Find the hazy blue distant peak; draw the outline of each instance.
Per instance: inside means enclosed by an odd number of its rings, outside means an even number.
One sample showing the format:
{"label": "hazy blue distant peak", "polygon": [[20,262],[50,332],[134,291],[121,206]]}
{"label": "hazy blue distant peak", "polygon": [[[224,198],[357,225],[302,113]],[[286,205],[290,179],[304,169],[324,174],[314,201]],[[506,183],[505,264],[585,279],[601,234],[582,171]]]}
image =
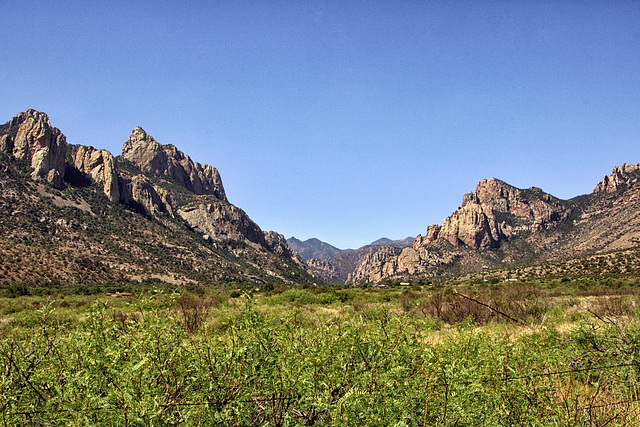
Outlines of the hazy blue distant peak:
{"label": "hazy blue distant peak", "polygon": [[377,240],[371,243],[370,246],[395,246],[400,247],[409,246],[413,244],[415,237],[410,236],[403,239],[396,240],[392,240],[388,238],[384,237]]}

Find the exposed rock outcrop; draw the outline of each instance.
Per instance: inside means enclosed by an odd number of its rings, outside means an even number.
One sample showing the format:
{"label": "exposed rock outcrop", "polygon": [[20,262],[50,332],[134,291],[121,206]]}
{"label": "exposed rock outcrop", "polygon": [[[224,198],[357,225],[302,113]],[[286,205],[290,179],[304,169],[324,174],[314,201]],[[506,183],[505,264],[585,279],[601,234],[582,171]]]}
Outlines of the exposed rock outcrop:
{"label": "exposed rock outcrop", "polygon": [[147,215],[151,217],[156,217],[162,214],[168,214],[173,217],[174,215],[173,208],[170,197],[164,189],[154,186],[149,179],[141,175],[135,175],[129,179],[122,177],[119,181],[120,194],[119,197],[121,202],[139,212]]}
{"label": "exposed rock outcrop", "polygon": [[277,232],[271,231],[265,232],[242,210],[233,205],[211,196],[201,196],[197,201],[181,207],[177,210],[177,214],[182,218],[194,229],[203,234],[205,238],[217,241],[232,240],[243,241],[284,257],[294,259],[299,263],[303,262],[292,252],[283,236]]}
{"label": "exposed rock outcrop", "polygon": [[46,114],[31,109],[17,115],[0,129],[0,150],[15,157],[16,159],[27,162],[33,169],[32,175],[33,179],[45,179],[54,185],[60,187],[63,181],[65,171],[66,139],[60,130],[50,125],[49,118]]}
{"label": "exposed rock outcrop", "polygon": [[303,260],[306,264],[306,269],[314,276],[331,283],[340,283],[345,281],[345,278],[340,276],[334,265],[330,262],[326,260],[317,258],[312,258]]}
{"label": "exposed rock outcrop", "polygon": [[270,251],[279,255],[283,256],[287,258],[294,258],[298,263],[302,263],[302,260],[295,254],[290,249],[284,236],[274,231],[267,231],[263,232],[265,245]]}
{"label": "exposed rock outcrop", "polygon": [[502,241],[509,239],[512,235],[525,231],[535,231],[551,226],[566,217],[570,212],[562,201],[550,195],[535,187],[525,190],[518,189],[494,178],[480,181],[475,193],[464,194],[462,206],[445,219],[441,227],[431,225],[427,230],[427,241],[433,241],[439,238],[445,239],[455,246],[463,244],[476,249],[499,247]]}
{"label": "exposed rock outcrop", "polygon": [[388,275],[388,271],[394,269],[398,262],[392,261],[390,264],[389,261],[395,258],[402,253],[402,248],[391,246],[380,246],[363,256],[358,265],[348,277],[347,282],[359,283],[364,282],[370,282],[375,283],[381,281],[384,277]]}
{"label": "exposed rock outcrop", "polygon": [[443,221],[442,225],[429,225],[424,236],[418,235],[411,247],[404,249],[400,254],[394,254],[388,250],[365,257],[348,278],[355,282],[376,282],[385,278],[416,275],[432,276],[436,274],[462,272],[471,269],[481,268],[484,262],[473,253],[498,248],[515,236],[529,234],[554,227],[567,218],[571,210],[567,203],[550,195],[535,187],[527,189],[518,189],[494,178],[480,181],[474,193],[464,194],[462,205]]}
{"label": "exposed rock outcrop", "polygon": [[640,163],[636,164],[636,165],[625,163],[623,165],[614,167],[611,175],[605,176],[601,182],[596,185],[593,191],[594,193],[601,192],[612,193],[617,191],[620,187],[625,186],[625,187],[638,182],[640,173]]}
{"label": "exposed rock outcrop", "polygon": [[182,185],[194,194],[203,195],[212,195],[221,200],[227,201],[221,178],[216,168],[191,161],[190,156],[186,156],[174,146],[170,144],[162,145],[149,135],[141,127],[136,127],[131,133],[130,137],[124,144],[122,150],[122,157],[137,166],[144,172],[148,173],[163,174]]}
{"label": "exposed rock outcrop", "polygon": [[181,217],[193,228],[205,235],[214,240],[224,240],[228,239],[237,240],[247,240],[254,243],[265,244],[262,230],[247,216],[245,212],[233,205],[221,201],[215,198],[207,198],[181,207],[177,210],[177,214]]}
{"label": "exposed rock outcrop", "polygon": [[[67,239],[72,247],[85,245],[82,251],[104,260],[137,280],[154,270],[169,283],[225,284],[231,281],[254,283],[310,283],[316,280],[302,268],[304,262],[288,247],[284,236],[272,231],[265,232],[240,209],[228,203],[219,173],[214,167],[196,163],[172,145],[161,145],[140,128],[136,127],[123,147],[123,155],[115,158],[107,151],[88,146],[67,144],[64,135],[50,124],[46,114],[30,110],[20,114],[0,127],[0,149],[3,153],[0,169],[0,216],[6,220],[0,221],[0,234],[11,239],[18,237],[49,244]],[[47,184],[22,185],[26,165],[33,167],[33,179],[45,178],[59,186],[61,191],[52,192]],[[117,202],[142,215],[123,214]],[[79,220],[85,212],[94,217],[103,216],[94,222]],[[68,218],[64,208],[79,208],[79,214]],[[105,204],[98,193],[103,193],[113,203]]]}
{"label": "exposed rock outcrop", "polygon": [[547,260],[556,260],[591,254],[598,251],[625,249],[637,246],[640,241],[640,165],[624,164],[614,168],[612,173],[595,186],[593,193],[566,200],[557,199],[538,188],[518,189],[496,179],[481,180],[474,193],[465,193],[462,205],[439,225],[429,226],[424,237],[419,235],[412,246],[396,256],[387,253],[375,254],[364,259],[349,278],[356,282],[442,275],[452,275],[473,272],[515,264]]}
{"label": "exposed rock outcrop", "polygon": [[70,166],[90,177],[93,181],[102,185],[104,193],[112,203],[120,201],[120,195],[117,172],[114,157],[109,151],[102,149],[96,149],[90,146],[76,145],[68,145],[68,161]]}

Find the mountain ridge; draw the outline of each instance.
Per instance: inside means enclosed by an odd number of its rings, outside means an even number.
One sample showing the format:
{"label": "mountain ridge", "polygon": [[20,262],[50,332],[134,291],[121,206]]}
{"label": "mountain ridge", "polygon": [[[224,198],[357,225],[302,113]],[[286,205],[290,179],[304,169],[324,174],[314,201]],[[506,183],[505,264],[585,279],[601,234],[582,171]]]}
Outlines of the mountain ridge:
{"label": "mountain ridge", "polygon": [[416,237],[409,237],[411,236],[401,239],[394,240],[384,237],[377,240],[366,246],[394,246],[401,247],[410,246],[413,242],[415,238]]}
{"label": "mountain ridge", "polygon": [[[640,164],[620,164],[594,186],[593,192],[563,201],[536,187],[520,189],[495,178],[482,179],[473,191],[463,195],[461,205],[439,224],[430,225],[411,242],[380,239],[356,250],[342,250],[315,239],[288,239],[274,231],[263,231],[242,209],[229,203],[217,168],[195,162],[172,144],[161,144],[139,127],[134,127],[119,156],[93,146],[67,143],[64,133],[51,125],[47,114],[29,109],[0,126],[0,251],[16,261],[1,267],[0,286],[22,281],[55,287],[62,283],[97,283],[100,275],[108,281],[124,283],[152,278],[174,285],[247,283],[260,286],[268,283],[309,284],[325,281],[333,283],[361,283],[470,274],[498,268],[574,258],[617,249],[636,248],[640,243]],[[21,259],[31,259],[45,266],[41,269],[26,268]]]}
{"label": "mountain ridge", "polygon": [[[172,283],[226,284],[233,281],[260,284],[271,282],[294,284],[318,281],[306,272],[304,263],[286,244],[284,237],[273,231],[264,231],[241,209],[228,202],[219,173],[212,167],[194,162],[171,144],[161,145],[139,127],[134,128],[128,140],[124,143],[122,155],[114,157],[110,152],[83,145],[68,144],[63,133],[51,125],[47,114],[28,109],[0,127],[1,178],[0,183],[0,217],[5,225],[0,231],[0,248],[11,248],[17,240],[26,242],[25,250],[36,252],[41,246],[53,247],[57,253],[81,255],[104,267],[105,275],[124,282],[152,274]],[[69,277],[54,271],[37,272],[44,282],[54,284]],[[91,276],[83,273],[73,281]],[[52,254],[51,263],[58,265]]]}
{"label": "mountain ridge", "polygon": [[292,236],[293,237],[287,238],[287,243],[289,247],[298,253],[303,259],[307,260],[312,259],[327,260],[338,254],[350,251],[352,249],[340,249],[328,243],[322,241],[316,238],[310,238],[304,241],[302,241]]}
{"label": "mountain ridge", "polygon": [[413,244],[400,253],[380,252],[367,255],[346,279],[357,283],[387,280],[404,280],[412,277],[463,274],[504,266],[573,258],[613,249],[637,247],[640,240],[640,165],[625,164],[613,168],[613,172],[596,185],[592,193],[565,200],[558,199],[536,187],[519,189],[494,178],[479,181],[475,192],[465,194],[461,205],[439,225],[429,225],[424,236],[418,235]]}

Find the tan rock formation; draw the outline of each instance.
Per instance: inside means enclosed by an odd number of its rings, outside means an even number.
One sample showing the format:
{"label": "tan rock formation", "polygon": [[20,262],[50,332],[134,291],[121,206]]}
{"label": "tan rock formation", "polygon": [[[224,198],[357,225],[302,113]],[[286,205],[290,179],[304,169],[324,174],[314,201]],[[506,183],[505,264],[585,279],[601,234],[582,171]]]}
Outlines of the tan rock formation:
{"label": "tan rock formation", "polygon": [[69,147],[69,163],[78,170],[89,176],[93,181],[102,185],[104,194],[113,202],[118,202],[120,197],[117,172],[114,157],[109,151],[81,145],[74,145]]}
{"label": "tan rock formation", "polygon": [[170,199],[164,190],[156,187],[147,178],[142,175],[135,175],[129,180],[123,180],[120,186],[120,201],[125,204],[133,208],[150,216],[155,217],[161,214],[166,213],[173,217],[173,209],[171,205]]}
{"label": "tan rock formation", "polygon": [[334,283],[338,283],[345,280],[340,278],[335,266],[328,261],[323,259],[315,258],[311,258],[303,261],[306,265],[305,268],[315,277]]}
{"label": "tan rock formation", "polygon": [[3,126],[0,132],[0,151],[13,155],[16,159],[27,162],[33,169],[32,175],[33,179],[45,179],[57,186],[61,186],[65,171],[66,139],[59,129],[51,127],[47,114],[30,109],[16,116]]}
{"label": "tan rock formation", "polygon": [[374,251],[367,254],[363,257],[358,265],[348,277],[347,282],[357,283],[366,282],[376,283],[388,276],[390,272],[397,269],[397,256],[402,252],[401,248],[390,246],[380,246]]}
{"label": "tan rock formation", "polygon": [[[264,241],[267,248],[272,252],[285,257],[290,258],[294,257],[293,253],[289,247],[284,236],[274,231],[265,231],[264,234]],[[298,261],[303,262],[297,256],[295,257]]]}
{"label": "tan rock formation", "polygon": [[605,176],[601,182],[596,185],[593,191],[594,193],[601,192],[612,193],[618,190],[623,185],[628,186],[637,182],[639,178],[634,172],[640,171],[640,163],[636,164],[636,165],[625,163],[623,165],[614,167],[611,175]]}
{"label": "tan rock formation", "polygon": [[571,211],[564,202],[545,193],[540,188],[518,189],[494,178],[480,181],[475,192],[464,194],[461,206],[443,221],[442,225],[429,225],[423,238],[420,234],[412,246],[395,255],[388,251],[371,254],[364,258],[348,278],[356,282],[368,281],[375,282],[391,277],[400,277],[404,275],[432,275],[436,272],[449,267],[464,254],[470,264],[469,268],[482,262],[470,255],[468,249],[475,251],[500,247],[502,243],[519,234],[534,232],[551,227],[565,219]]}
{"label": "tan rock formation", "polygon": [[515,233],[542,229],[566,217],[569,212],[560,200],[545,193],[540,189],[535,187],[525,190],[518,189],[494,178],[480,181],[475,192],[464,194],[462,206],[445,219],[439,230],[432,226],[427,231],[427,235],[432,235],[427,241],[434,241],[433,237],[446,239],[454,245],[464,244],[476,249],[498,247],[503,240],[507,239]]}
{"label": "tan rock formation", "polygon": [[213,198],[208,198],[181,207],[177,210],[177,214],[185,220],[191,227],[215,240],[224,240],[228,239],[239,240],[247,240],[253,242],[264,242],[264,236],[258,225],[249,218],[244,211],[232,205]]}
{"label": "tan rock formation", "polygon": [[242,241],[284,257],[293,259],[298,264],[304,263],[299,256],[291,251],[284,236],[274,231],[265,232],[240,208],[211,196],[199,196],[198,201],[181,207],[177,210],[177,214],[187,222],[191,227],[212,240],[217,241],[231,240]]}
{"label": "tan rock formation", "polygon": [[[434,224],[427,227],[426,233],[424,238],[429,242],[436,240],[440,232],[441,228],[441,226]],[[420,244],[422,241],[421,239]]]}
{"label": "tan rock formation", "polygon": [[190,157],[185,155],[174,146],[170,144],[162,145],[149,135],[141,127],[136,127],[131,133],[130,137],[124,144],[122,150],[122,157],[131,162],[145,172],[150,173],[163,174],[179,183],[192,192],[199,195],[212,195],[223,201],[227,201],[221,178],[217,170],[211,166],[193,162]]}

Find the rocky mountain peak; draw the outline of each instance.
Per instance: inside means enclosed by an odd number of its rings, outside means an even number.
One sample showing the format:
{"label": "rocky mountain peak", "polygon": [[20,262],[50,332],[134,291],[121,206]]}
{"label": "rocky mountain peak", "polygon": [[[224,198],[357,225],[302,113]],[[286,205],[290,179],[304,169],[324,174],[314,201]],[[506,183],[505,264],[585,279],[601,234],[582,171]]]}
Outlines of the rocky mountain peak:
{"label": "rocky mountain peak", "polygon": [[10,127],[17,126],[28,120],[41,123],[44,125],[51,127],[49,118],[46,113],[37,111],[33,109],[29,109],[26,111],[18,114],[13,118],[8,123]]}
{"label": "rocky mountain peak", "polygon": [[615,192],[623,186],[629,186],[638,182],[640,178],[640,163],[635,165],[626,163],[624,164],[613,168],[612,174],[604,177],[603,180],[596,185],[593,191],[595,193],[601,192],[610,193]]}
{"label": "rocky mountain peak", "polygon": [[130,137],[124,144],[122,148],[122,156],[139,167],[144,172],[158,172],[162,170],[163,164],[166,164],[166,155],[162,149],[162,145],[157,142],[153,137],[149,135],[140,127],[135,127],[132,131]]}
{"label": "rocky mountain peak", "polygon": [[[455,246],[463,244],[477,249],[481,248],[498,247],[502,241],[508,239],[512,234],[522,231],[531,231],[540,229],[565,217],[568,213],[566,208],[560,200],[543,192],[540,188],[533,187],[525,190],[519,189],[495,178],[480,180],[474,193],[468,193],[463,196],[462,206],[445,219],[441,227],[429,227],[425,241],[430,242],[443,237]],[[507,220],[509,216],[514,220]]]}
{"label": "rocky mountain peak", "polygon": [[122,157],[140,168],[143,172],[164,175],[180,184],[193,193],[199,195],[212,195],[221,200],[227,201],[221,178],[217,170],[211,166],[193,162],[190,157],[185,155],[173,145],[169,144],[165,145],[160,144],[140,127],[136,127],[131,133],[130,137],[124,144],[122,150]]}
{"label": "rocky mountain peak", "polygon": [[[284,236],[272,231],[264,232],[244,211],[228,202],[217,169],[194,162],[173,145],[162,145],[140,127],[135,128],[124,145],[122,157],[116,158],[108,151],[85,145],[67,144],[64,134],[51,125],[45,113],[28,109],[0,127],[0,237],[56,246],[83,253],[82,258],[95,260],[95,266],[104,265],[106,270],[113,268],[114,277],[136,280],[149,274],[149,266],[160,272],[153,277],[174,284],[225,284],[233,280],[243,283],[310,283],[313,278],[304,269],[304,263],[287,245]],[[51,191],[51,185],[23,183],[24,173],[31,167],[34,179],[46,179],[59,186],[58,191]],[[103,192],[111,202],[96,196]],[[88,272],[94,268],[82,268]]]}
{"label": "rocky mountain peak", "polygon": [[[615,250],[637,246],[640,237],[638,214],[640,199],[640,164],[624,164],[613,168],[612,174],[604,177],[595,187],[593,193],[562,201],[536,187],[521,190],[492,177],[479,182],[475,191],[465,194],[461,205],[439,225],[429,225],[424,236],[418,235],[411,247],[405,248],[399,256],[383,252],[364,259],[349,278],[357,282],[444,274],[457,274],[521,262],[525,259],[546,260],[581,255],[600,250]],[[499,247],[500,251],[486,250]]]}
{"label": "rocky mountain peak", "polygon": [[47,114],[31,109],[17,115],[0,128],[0,150],[11,155],[17,159],[28,163],[33,168],[32,177],[36,179],[45,179],[57,186],[61,186],[65,174],[66,139],[59,129],[51,126]]}

